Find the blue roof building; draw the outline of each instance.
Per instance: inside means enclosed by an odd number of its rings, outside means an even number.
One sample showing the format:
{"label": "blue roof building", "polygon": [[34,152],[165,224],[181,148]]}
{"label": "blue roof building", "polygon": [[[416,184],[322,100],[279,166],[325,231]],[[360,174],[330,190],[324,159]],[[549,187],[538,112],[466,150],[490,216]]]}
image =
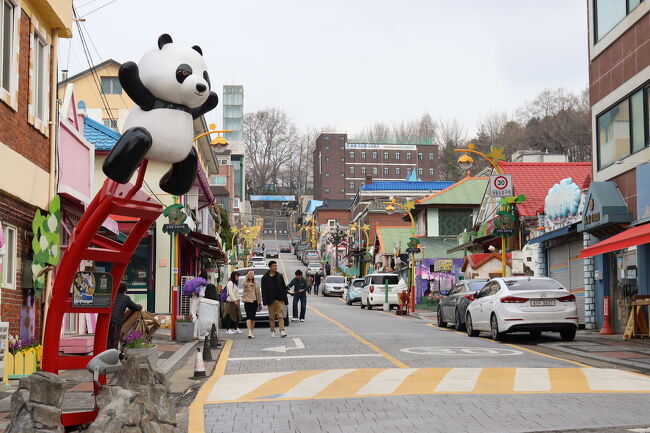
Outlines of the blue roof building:
{"label": "blue roof building", "polygon": [[120,137],[120,133],[110,128],[109,128],[85,115],[84,120],[84,137],[91,143],[95,145],[95,152],[107,152],[112,150]]}

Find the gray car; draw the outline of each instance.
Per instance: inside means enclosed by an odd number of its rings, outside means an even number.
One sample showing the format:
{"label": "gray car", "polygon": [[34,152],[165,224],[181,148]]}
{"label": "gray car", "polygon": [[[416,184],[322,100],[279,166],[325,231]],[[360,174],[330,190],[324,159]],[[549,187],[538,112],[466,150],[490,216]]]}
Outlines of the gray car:
{"label": "gray car", "polygon": [[437,318],[437,323],[439,327],[447,327],[447,323],[453,322],[457,331],[465,329],[465,324],[466,310],[468,306],[474,299],[474,294],[482,288],[489,281],[486,279],[472,279],[468,280],[459,280],[448,292],[443,290],[440,294],[444,296],[440,301],[438,305]]}

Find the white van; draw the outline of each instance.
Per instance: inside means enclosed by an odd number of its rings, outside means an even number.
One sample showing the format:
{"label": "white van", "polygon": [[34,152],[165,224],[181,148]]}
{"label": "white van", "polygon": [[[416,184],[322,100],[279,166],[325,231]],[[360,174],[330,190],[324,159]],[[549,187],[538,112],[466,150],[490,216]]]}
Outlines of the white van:
{"label": "white van", "polygon": [[361,292],[361,308],[363,309],[367,307],[370,311],[374,305],[384,305],[386,297],[386,283],[388,283],[388,302],[391,308],[399,305],[399,293],[408,289],[405,283],[396,273],[378,273],[365,276],[364,283]]}

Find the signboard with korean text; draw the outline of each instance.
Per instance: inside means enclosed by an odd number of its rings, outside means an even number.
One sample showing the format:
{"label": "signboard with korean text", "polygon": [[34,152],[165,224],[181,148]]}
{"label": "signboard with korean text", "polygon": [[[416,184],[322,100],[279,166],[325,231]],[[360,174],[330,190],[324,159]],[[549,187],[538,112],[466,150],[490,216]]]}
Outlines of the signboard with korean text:
{"label": "signboard with korean text", "polygon": [[99,272],[77,272],[73,281],[72,294],[72,306],[81,308],[85,307],[100,308],[111,307],[111,301],[113,281],[111,273]]}
{"label": "signboard with korean text", "polygon": [[510,197],[514,196],[514,188],[512,182],[512,176],[507,174],[491,175],[490,177],[489,188],[489,196],[494,197]]}

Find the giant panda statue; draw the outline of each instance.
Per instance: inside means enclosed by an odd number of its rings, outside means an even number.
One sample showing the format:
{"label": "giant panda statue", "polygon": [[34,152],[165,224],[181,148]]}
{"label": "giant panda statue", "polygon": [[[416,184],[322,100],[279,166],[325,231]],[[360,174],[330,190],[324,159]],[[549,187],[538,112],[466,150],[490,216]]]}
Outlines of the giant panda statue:
{"label": "giant panda statue", "polygon": [[136,104],[131,110],[124,124],[124,132],[103,163],[103,171],[110,179],[123,184],[128,182],[143,159],[171,164],[171,168],[159,181],[160,188],[169,194],[180,195],[187,193],[194,183],[197,171],[198,156],[193,144],[193,120],[216,107],[219,101],[216,93],[210,91],[211,85],[201,48],[197,46],[187,47],[174,43],[168,33],[158,37],[158,48],[147,52],[138,63],[126,62],[119,68],[119,79],[123,89]]}

